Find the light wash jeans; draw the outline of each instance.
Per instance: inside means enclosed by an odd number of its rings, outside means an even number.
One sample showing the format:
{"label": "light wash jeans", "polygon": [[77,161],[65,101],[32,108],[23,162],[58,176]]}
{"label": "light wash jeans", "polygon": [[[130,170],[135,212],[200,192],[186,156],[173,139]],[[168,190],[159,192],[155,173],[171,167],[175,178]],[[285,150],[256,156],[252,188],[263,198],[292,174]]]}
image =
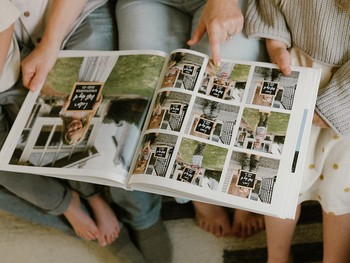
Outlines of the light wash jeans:
{"label": "light wash jeans", "polygon": [[[6,188],[19,197],[39,207],[48,213],[55,215],[60,215],[66,210],[71,200],[72,189],[78,191],[82,197],[87,198],[101,191],[101,186],[81,182],[60,180],[55,178],[29,174],[12,173],[0,171],[0,185]],[[77,29],[63,48],[65,49],[86,50],[117,50],[117,32],[114,13],[114,0],[109,2],[92,12]],[[132,192],[117,188],[111,188],[112,196],[115,201],[122,211],[118,218],[136,229],[144,229],[152,225],[159,219],[160,213],[161,201],[160,196],[139,192]],[[7,91],[0,94],[0,148],[2,142],[5,138],[9,129],[13,123],[27,92],[19,80],[14,87]],[[22,44],[22,58],[29,54],[33,47],[32,45],[24,45]]]}
{"label": "light wash jeans", "polygon": [[[186,43],[194,32],[199,22],[204,5],[207,1],[203,0],[135,0],[118,0],[116,12],[119,34],[119,48],[123,50],[132,49],[152,49],[161,50],[169,53],[174,49],[186,47]],[[242,33],[223,43],[220,50],[222,58],[226,58],[244,60],[250,60],[267,61],[267,55],[264,42],[253,39],[247,39],[246,34]],[[211,55],[207,33],[200,42],[191,49]],[[239,0],[242,12],[245,13],[247,6],[247,0]]]}

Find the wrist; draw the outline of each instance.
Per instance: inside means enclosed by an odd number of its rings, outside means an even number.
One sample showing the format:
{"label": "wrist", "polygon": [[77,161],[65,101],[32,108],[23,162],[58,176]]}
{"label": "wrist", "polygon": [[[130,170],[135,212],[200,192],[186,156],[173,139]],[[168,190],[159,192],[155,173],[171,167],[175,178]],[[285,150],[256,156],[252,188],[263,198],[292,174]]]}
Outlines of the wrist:
{"label": "wrist", "polygon": [[44,35],[41,40],[39,44],[38,43],[38,48],[48,50],[51,52],[57,53],[60,49],[62,41],[60,39],[53,37],[53,38]]}

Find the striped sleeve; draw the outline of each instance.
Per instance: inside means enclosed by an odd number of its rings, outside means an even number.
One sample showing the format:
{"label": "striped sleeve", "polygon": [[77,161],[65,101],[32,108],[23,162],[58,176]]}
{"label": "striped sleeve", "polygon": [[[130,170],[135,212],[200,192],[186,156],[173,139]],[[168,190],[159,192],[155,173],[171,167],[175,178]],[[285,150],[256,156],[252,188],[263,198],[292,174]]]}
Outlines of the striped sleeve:
{"label": "striped sleeve", "polygon": [[287,26],[283,15],[280,11],[277,4],[272,0],[249,0],[245,20],[245,31],[249,38],[265,38],[278,40],[286,43],[289,48],[291,45],[291,36]]}
{"label": "striped sleeve", "polygon": [[349,61],[338,69],[327,86],[319,93],[316,104],[316,111],[323,119],[327,121],[330,126],[341,135],[350,135],[350,61]]}

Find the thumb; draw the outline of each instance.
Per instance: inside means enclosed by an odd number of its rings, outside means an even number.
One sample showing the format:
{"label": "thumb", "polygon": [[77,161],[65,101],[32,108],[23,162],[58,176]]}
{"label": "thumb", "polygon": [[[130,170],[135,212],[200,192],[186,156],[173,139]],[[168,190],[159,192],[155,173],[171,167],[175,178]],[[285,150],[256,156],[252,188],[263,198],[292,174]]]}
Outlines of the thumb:
{"label": "thumb", "polygon": [[24,86],[31,90],[31,91],[35,91],[36,90],[43,85],[44,82],[47,74],[44,73],[39,71],[35,71],[37,72],[32,72],[24,74],[23,75],[23,82]]}
{"label": "thumb", "polygon": [[286,75],[290,75],[291,73],[291,60],[290,55],[288,51],[287,51],[283,53],[284,54],[280,56],[277,63],[282,71],[283,74]]}

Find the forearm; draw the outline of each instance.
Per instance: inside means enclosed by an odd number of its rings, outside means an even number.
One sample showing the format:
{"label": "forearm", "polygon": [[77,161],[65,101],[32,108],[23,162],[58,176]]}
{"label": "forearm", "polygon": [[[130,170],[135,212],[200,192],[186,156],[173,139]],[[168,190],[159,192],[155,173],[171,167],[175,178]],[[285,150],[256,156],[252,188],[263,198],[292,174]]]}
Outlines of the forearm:
{"label": "forearm", "polygon": [[319,93],[316,104],[316,111],[325,122],[340,135],[350,135],[350,69],[350,61],[349,61],[338,69],[327,86]]}
{"label": "forearm", "polygon": [[248,7],[245,18],[245,29],[246,33],[249,38],[260,38],[273,39],[278,40],[285,43],[287,47],[291,47],[291,35],[288,27],[286,24],[284,16],[274,1],[266,0],[248,0]]}
{"label": "forearm", "polygon": [[13,25],[10,26],[10,27],[0,33],[0,46],[1,44],[0,53],[0,75],[2,74],[3,68],[6,62],[7,57],[11,43],[13,34]]}
{"label": "forearm", "polygon": [[46,45],[59,50],[61,44],[82,11],[84,7],[88,0],[73,0],[75,1],[67,0],[54,0],[51,5],[48,16],[49,18],[46,25],[44,34],[41,43],[38,45]]}

